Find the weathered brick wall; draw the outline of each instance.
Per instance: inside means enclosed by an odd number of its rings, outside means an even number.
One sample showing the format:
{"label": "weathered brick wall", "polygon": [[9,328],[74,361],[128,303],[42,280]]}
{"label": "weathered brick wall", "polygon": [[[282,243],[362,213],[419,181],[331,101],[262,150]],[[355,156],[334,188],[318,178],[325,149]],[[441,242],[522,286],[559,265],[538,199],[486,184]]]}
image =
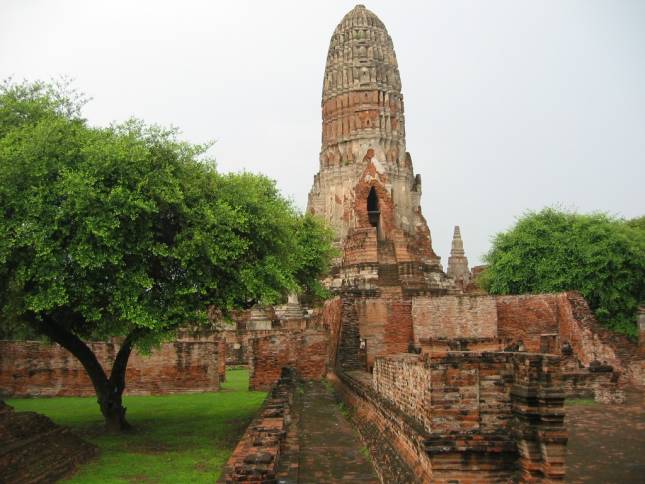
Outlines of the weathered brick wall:
{"label": "weathered brick wall", "polygon": [[549,294],[533,295],[503,296],[496,297],[498,318],[498,330],[500,338],[523,342],[526,350],[530,352],[540,352],[540,335],[545,334],[558,333],[558,304],[556,295]]}
{"label": "weathered brick wall", "polygon": [[[555,356],[520,353],[488,353],[454,352],[445,357],[431,358],[427,356],[401,355],[377,358],[371,382],[356,372],[340,375],[339,390],[344,400],[351,405],[359,416],[355,420],[363,436],[374,449],[381,472],[390,479],[395,479],[386,468],[393,462],[400,467],[402,462],[409,473],[424,482],[489,482],[510,481],[519,471],[527,482],[539,479],[561,480],[564,474],[564,450],[567,438],[564,423],[563,394],[559,374],[559,359]],[[380,443],[385,438],[389,445]]]}
{"label": "weathered brick wall", "polygon": [[323,329],[309,329],[301,331],[274,331],[271,335],[253,339],[251,344],[252,352],[250,360],[250,390],[267,390],[278,381],[283,367],[290,367],[296,370],[301,378],[315,380],[323,378],[326,374],[329,342],[329,333]]}
{"label": "weathered brick wall", "polygon": [[592,372],[587,369],[582,369],[578,371],[571,371],[563,372],[562,377],[562,384],[564,392],[567,398],[591,398],[603,403],[623,403],[625,398],[623,391],[618,388],[615,380],[616,374],[613,372]]}
{"label": "weathered brick wall", "polygon": [[287,431],[287,427],[291,419],[293,395],[296,382],[294,372],[288,370],[283,372],[260,409],[237,444],[222,471],[219,483],[243,482],[272,483],[276,482],[281,450]]}
{"label": "weathered brick wall", "polygon": [[385,325],[385,349],[388,354],[394,354],[406,352],[413,341],[412,308],[410,300],[400,299],[391,299],[389,302],[388,318]]}
{"label": "weathered brick wall", "polygon": [[375,391],[381,396],[395,405],[400,411],[416,420],[419,424],[429,431],[430,425],[428,418],[427,406],[430,401],[431,382],[429,373],[422,360],[417,355],[407,354],[403,354],[377,359],[374,369],[372,382]]}
{"label": "weathered brick wall", "polygon": [[345,241],[343,248],[343,265],[356,265],[361,264],[376,263],[378,259],[377,250],[377,235],[376,228],[371,227],[353,229]]}
{"label": "weathered brick wall", "polygon": [[360,334],[360,338],[366,340],[367,363],[368,367],[373,367],[375,357],[406,352],[413,339],[412,326],[411,303],[400,298],[356,298],[354,304],[358,320],[358,326]]}
{"label": "weathered brick wall", "polygon": [[372,389],[369,382],[362,382],[354,378],[359,372],[333,374],[331,380],[337,393],[348,408],[352,409],[349,415],[370,450],[375,468],[382,482],[410,483],[415,482],[432,482],[431,461],[425,450],[425,435],[422,427],[418,428],[418,423],[404,414],[391,408],[391,404]]}
{"label": "weathered brick wall", "polygon": [[[223,370],[223,356],[219,342],[204,341],[200,342],[178,341],[164,344],[149,355],[142,355],[135,350],[131,355],[127,369],[125,394],[139,395],[203,392],[219,390],[220,375]],[[73,355],[59,345],[34,342],[0,341],[0,394],[15,396],[94,396],[94,389],[82,365]],[[108,373],[120,346],[116,343],[94,342],[88,344]]]}
{"label": "weathered brick wall", "polygon": [[366,341],[366,354],[368,367],[372,366],[376,356],[387,354],[385,342],[385,327],[388,317],[388,300],[380,298],[361,298],[354,301],[358,323],[359,334],[361,339]]}
{"label": "weathered brick wall", "polygon": [[497,305],[493,296],[444,296],[434,297],[421,296],[412,298],[412,317],[415,343],[419,344],[419,340],[423,339],[454,338],[497,338]]}
{"label": "weathered brick wall", "polygon": [[483,356],[479,353],[452,353],[444,358],[430,358],[413,355],[398,355],[376,359],[373,376],[374,389],[403,413],[414,419],[428,431],[442,433],[479,431],[493,432],[505,429],[511,414],[510,399],[510,384],[514,377],[510,353],[488,353]]}
{"label": "weathered brick wall", "polygon": [[434,339],[421,340],[419,345],[422,352],[435,356],[445,356],[451,351],[495,352],[504,350],[505,346],[504,341],[497,339],[456,338],[458,339],[442,339],[438,340]]}
{"label": "weathered brick wall", "polygon": [[610,331],[598,323],[583,297],[578,293],[570,292],[555,295],[559,306],[559,331],[561,340],[570,342],[577,358],[587,367],[593,360],[607,363],[615,368],[624,369],[627,360],[637,356],[637,346],[624,337]]}
{"label": "weathered brick wall", "polygon": [[330,367],[332,368],[336,366],[336,359],[340,336],[341,332],[342,304],[340,297],[336,297],[326,301],[323,306],[321,313],[321,324],[329,333],[329,348],[328,359]]}
{"label": "weathered brick wall", "polygon": [[267,336],[273,333],[275,330],[251,330],[242,329],[238,330],[225,330],[221,332],[221,338],[225,341],[226,349],[226,365],[248,365],[250,360],[251,355],[252,341],[254,338]]}
{"label": "weathered brick wall", "polygon": [[582,296],[575,291],[555,294],[504,296],[495,297],[497,304],[499,337],[506,340],[522,341],[527,351],[541,351],[541,335],[554,334],[556,339],[556,353],[560,352],[562,344],[569,343],[576,358],[587,368],[593,360],[610,365],[634,384],[645,385],[645,359],[639,353],[638,345],[630,341],[625,337],[611,331],[599,324]]}
{"label": "weathered brick wall", "polygon": [[176,341],[179,342],[210,342],[218,345],[217,353],[218,363],[218,371],[221,383],[226,380],[226,369],[229,359],[228,351],[229,346],[224,336],[224,332],[210,329],[194,330],[182,329],[177,332]]}

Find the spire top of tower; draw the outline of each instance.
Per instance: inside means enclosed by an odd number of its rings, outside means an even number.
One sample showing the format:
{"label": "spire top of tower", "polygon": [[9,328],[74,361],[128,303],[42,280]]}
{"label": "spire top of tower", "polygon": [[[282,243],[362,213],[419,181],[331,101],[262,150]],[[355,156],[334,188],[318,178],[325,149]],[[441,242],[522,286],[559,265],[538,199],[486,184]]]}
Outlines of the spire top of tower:
{"label": "spire top of tower", "polygon": [[462,238],[461,237],[460,228],[458,225],[454,227],[454,229],[451,252],[451,256],[465,256],[465,251],[464,251]]}

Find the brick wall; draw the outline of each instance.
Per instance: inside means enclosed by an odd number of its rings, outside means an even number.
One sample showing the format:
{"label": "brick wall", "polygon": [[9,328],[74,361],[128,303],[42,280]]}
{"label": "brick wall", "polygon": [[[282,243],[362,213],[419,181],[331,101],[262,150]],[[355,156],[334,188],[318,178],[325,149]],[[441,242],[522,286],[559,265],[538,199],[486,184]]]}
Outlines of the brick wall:
{"label": "brick wall", "polygon": [[329,340],[329,333],[322,329],[309,329],[301,331],[276,331],[271,335],[253,339],[251,344],[250,373],[250,390],[268,390],[278,381],[283,367],[290,367],[296,370],[300,378],[316,380],[322,378],[326,375]]}
{"label": "brick wall", "polygon": [[581,294],[575,291],[555,294],[504,296],[496,297],[498,317],[499,338],[515,341],[522,340],[527,351],[541,351],[541,335],[555,334],[555,352],[560,353],[561,346],[566,342],[570,344],[576,358],[587,368],[594,361],[610,365],[618,372],[622,374],[633,384],[645,386],[645,358],[639,354],[638,345],[630,341],[625,337],[609,330],[598,322]]}
{"label": "brick wall", "polygon": [[377,358],[371,382],[368,374],[356,372],[340,374],[337,384],[341,397],[352,407],[356,415],[354,421],[376,457],[375,462],[386,482],[397,478],[389,473],[388,467],[398,466],[396,473],[412,475],[420,482],[508,482],[520,473],[525,481],[560,480],[564,477],[564,453],[567,437],[564,425],[564,394],[561,386],[559,360],[557,356],[520,353],[490,353],[454,352],[445,357],[431,358],[427,356],[401,355]]}
{"label": "brick wall", "polygon": [[343,265],[352,265],[372,263],[376,263],[378,259],[377,250],[377,233],[376,228],[371,227],[353,229],[345,241],[343,247]]}
{"label": "brick wall", "polygon": [[377,359],[375,364],[372,383],[375,390],[379,395],[395,405],[398,410],[412,418],[428,432],[431,424],[428,419],[427,405],[430,401],[431,382],[429,373],[422,360],[417,355],[403,354]]}
{"label": "brick wall", "polygon": [[398,298],[357,298],[354,302],[358,323],[360,338],[366,340],[367,363],[368,367],[373,367],[375,357],[406,352],[413,339],[411,306],[411,302]]}
{"label": "brick wall", "polygon": [[[143,355],[135,351],[131,354],[126,375],[125,395],[151,395],[213,391],[219,390],[220,374],[223,370],[223,356],[219,342],[204,341],[200,342],[179,341],[164,344],[149,355]],[[80,362],[70,353],[59,345],[34,342],[0,341],[0,394],[14,396],[89,396],[95,394],[92,384]],[[119,348],[117,343],[95,342],[88,344],[104,368],[110,369]]]}
{"label": "brick wall", "polygon": [[377,359],[374,367],[373,378],[374,389],[403,413],[413,418],[428,432],[469,432],[474,431],[493,432],[505,428],[511,415],[510,398],[510,384],[514,379],[512,353],[464,353],[454,352],[444,358],[428,358],[415,355],[398,355]]}
{"label": "brick wall", "polygon": [[331,381],[344,404],[351,409],[349,416],[369,449],[375,468],[382,482],[432,482],[431,460],[425,451],[425,435],[422,429],[415,428],[416,422],[409,418],[403,413],[391,408],[391,404],[372,389],[369,383],[362,382],[354,378],[359,372],[331,374]]}
{"label": "brick wall", "polygon": [[530,352],[540,352],[540,335],[558,333],[559,329],[558,320],[558,304],[557,295],[551,294],[538,294],[540,295],[496,296],[498,320],[498,330],[500,338],[523,342],[526,350]]}
{"label": "brick wall", "polygon": [[497,338],[497,308],[494,296],[448,296],[432,297],[420,296],[412,299],[412,320],[414,328],[414,337],[417,345],[420,339],[457,338]]}
{"label": "brick wall", "polygon": [[321,324],[329,333],[329,346],[328,361],[331,368],[336,367],[336,358],[341,330],[342,304],[340,297],[336,297],[325,302],[322,309],[321,316]]}
{"label": "brick wall", "polygon": [[611,332],[599,324],[583,298],[576,293],[555,294],[559,307],[559,330],[561,340],[570,342],[578,359],[587,367],[594,360],[605,362],[617,368],[623,368],[622,358],[629,358],[636,349],[636,345],[631,344],[627,339]]}
{"label": "brick wall", "polygon": [[296,382],[294,372],[286,369],[281,374],[279,379],[262,406],[235,447],[224,468],[218,482],[223,483],[240,482],[275,483],[281,451],[287,432],[287,427],[291,419],[291,404]]}
{"label": "brick wall", "polygon": [[624,403],[625,397],[624,393],[621,388],[617,388],[616,375],[614,372],[592,372],[587,369],[582,369],[578,371],[571,371],[563,372],[562,377],[562,384],[564,392],[567,398],[592,398],[597,401],[604,403]]}
{"label": "brick wall", "polygon": [[221,383],[226,380],[226,366],[229,360],[229,354],[228,352],[230,347],[227,342],[224,332],[210,329],[194,330],[182,329],[177,332],[176,341],[189,343],[194,342],[210,342],[218,345],[217,353],[219,378]]}

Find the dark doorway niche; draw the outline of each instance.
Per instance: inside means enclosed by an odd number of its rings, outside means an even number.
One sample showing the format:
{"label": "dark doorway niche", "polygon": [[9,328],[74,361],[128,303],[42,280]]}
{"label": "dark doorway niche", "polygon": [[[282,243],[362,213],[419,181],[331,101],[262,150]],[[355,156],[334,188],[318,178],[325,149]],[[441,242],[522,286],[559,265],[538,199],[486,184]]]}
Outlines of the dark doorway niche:
{"label": "dark doorway niche", "polygon": [[374,187],[372,187],[367,198],[367,209],[369,221],[370,225],[377,228],[379,227],[379,220],[380,214],[378,197],[376,191]]}

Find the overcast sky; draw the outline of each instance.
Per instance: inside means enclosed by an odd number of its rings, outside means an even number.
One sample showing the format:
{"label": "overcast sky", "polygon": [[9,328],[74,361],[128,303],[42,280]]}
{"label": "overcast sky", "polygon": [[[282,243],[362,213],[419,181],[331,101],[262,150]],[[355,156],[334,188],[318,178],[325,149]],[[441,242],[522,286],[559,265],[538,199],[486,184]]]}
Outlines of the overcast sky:
{"label": "overcast sky", "polygon": [[[433,244],[445,267],[454,225],[460,224],[467,256],[473,266],[489,248],[491,236],[510,227],[523,211],[556,204],[582,212],[605,211],[624,217],[645,215],[645,0],[458,1],[423,1],[372,1],[365,5],[382,19],[393,39],[403,84],[408,150],[423,181],[422,207],[433,235]],[[246,170],[268,174],[303,210],[318,162],[321,134],[320,96],[327,49],[332,32],[354,1],[111,1],[0,0],[0,77],[43,79],[64,75],[74,78],[76,87],[94,98],[84,113],[93,124],[103,125],[133,116],[152,122],[178,126],[189,141],[217,140],[212,152],[221,171]]]}

